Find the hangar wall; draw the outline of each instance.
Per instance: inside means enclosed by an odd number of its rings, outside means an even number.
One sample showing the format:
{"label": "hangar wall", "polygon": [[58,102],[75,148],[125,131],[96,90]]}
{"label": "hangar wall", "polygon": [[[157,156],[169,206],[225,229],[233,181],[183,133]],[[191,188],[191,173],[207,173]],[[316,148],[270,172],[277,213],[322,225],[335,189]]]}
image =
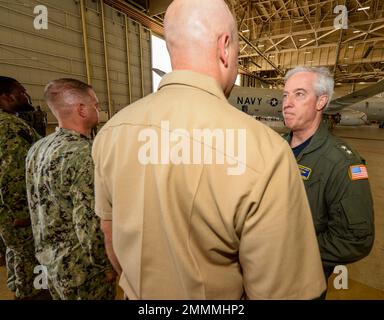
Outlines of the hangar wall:
{"label": "hangar wall", "polygon": [[[42,1],[24,0],[23,3],[10,0],[0,2],[0,74],[15,78],[24,85],[31,96],[34,106],[39,105],[48,112],[48,122],[57,123],[43,100],[43,88],[51,80],[63,77],[75,78],[89,83],[93,86],[100,101],[102,109],[102,120],[107,120],[108,114],[112,115],[130,103],[152,92],[151,55],[151,34],[150,30],[99,0],[70,0],[64,1],[58,0]],[[34,14],[34,8],[38,5],[46,5],[48,16],[48,28],[37,30],[34,26],[34,21],[38,14]]]}

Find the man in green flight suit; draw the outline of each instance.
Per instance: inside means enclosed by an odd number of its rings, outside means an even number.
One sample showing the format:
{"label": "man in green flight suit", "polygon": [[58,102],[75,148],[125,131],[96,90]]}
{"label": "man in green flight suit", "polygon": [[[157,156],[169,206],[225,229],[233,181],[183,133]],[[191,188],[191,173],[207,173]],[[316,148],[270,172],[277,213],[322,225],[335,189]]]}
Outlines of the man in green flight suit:
{"label": "man in green flight suit", "polygon": [[285,86],[283,96],[283,113],[285,124],[292,132],[284,137],[289,143],[296,158],[304,183],[312,213],[324,270],[327,279],[331,275],[335,266],[355,262],[368,255],[372,247],[374,239],[374,219],[373,202],[368,178],[368,174],[364,159],[354,150],[343,141],[333,136],[328,130],[326,124],[322,122],[322,113],[329,103],[333,93],[334,81],[328,69],[324,68],[314,68],[298,67],[289,71],[285,77]]}

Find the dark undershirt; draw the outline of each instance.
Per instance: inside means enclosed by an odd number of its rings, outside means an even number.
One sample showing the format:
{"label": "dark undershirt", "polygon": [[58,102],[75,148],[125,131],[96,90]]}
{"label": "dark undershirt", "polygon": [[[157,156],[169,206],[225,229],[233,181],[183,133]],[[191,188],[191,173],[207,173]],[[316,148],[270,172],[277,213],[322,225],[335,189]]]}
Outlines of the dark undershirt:
{"label": "dark undershirt", "polygon": [[295,158],[297,158],[297,157],[304,148],[309,145],[310,141],[311,141],[312,137],[309,138],[301,144],[293,148],[292,149],[292,150],[294,154]]}

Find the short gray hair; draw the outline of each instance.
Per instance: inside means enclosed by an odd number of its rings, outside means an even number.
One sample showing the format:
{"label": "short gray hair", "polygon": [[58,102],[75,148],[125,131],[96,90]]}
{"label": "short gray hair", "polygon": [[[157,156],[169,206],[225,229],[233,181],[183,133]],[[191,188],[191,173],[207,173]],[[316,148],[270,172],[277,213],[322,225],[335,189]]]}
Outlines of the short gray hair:
{"label": "short gray hair", "polygon": [[90,90],[93,90],[92,86],[89,85],[79,80],[70,78],[62,78],[51,81],[47,84],[44,90],[44,97],[47,103],[53,114],[57,117],[64,117],[70,115],[73,110],[72,106],[76,103],[88,101],[90,98]]}
{"label": "short gray hair", "polygon": [[55,100],[62,99],[64,94],[68,94],[71,95],[79,97],[77,98],[84,97],[89,97],[89,90],[94,88],[89,85],[79,80],[70,78],[60,78],[62,79],[57,79],[50,82],[45,86],[44,93],[44,97],[47,103],[57,101]]}
{"label": "short gray hair", "polygon": [[330,102],[334,92],[334,80],[328,68],[324,67],[308,67],[300,66],[292,69],[287,72],[285,76],[285,83],[292,76],[297,73],[304,72],[308,72],[316,74],[318,80],[314,84],[314,90],[318,98],[322,95],[326,95],[328,98],[328,102],[325,108],[327,108]]}

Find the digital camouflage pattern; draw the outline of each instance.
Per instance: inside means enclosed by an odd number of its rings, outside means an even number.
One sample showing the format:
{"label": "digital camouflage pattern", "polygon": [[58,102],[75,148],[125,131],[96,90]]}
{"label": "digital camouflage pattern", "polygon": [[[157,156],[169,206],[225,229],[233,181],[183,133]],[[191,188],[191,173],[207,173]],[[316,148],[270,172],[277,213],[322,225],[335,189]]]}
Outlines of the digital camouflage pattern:
{"label": "digital camouflage pattern", "polygon": [[30,126],[34,128],[39,135],[43,137],[46,135],[47,119],[47,114],[45,111],[41,110],[41,106],[37,106],[37,109],[35,109],[31,106],[32,110],[29,111],[19,112],[17,116],[27,122]]}
{"label": "digital camouflage pattern", "polygon": [[64,296],[66,300],[114,300],[116,295],[116,291],[115,282],[112,283],[107,280],[104,273],[100,273],[87,280],[81,285],[77,287],[63,287],[61,292],[56,291],[55,287],[51,284],[51,295],[54,300],[58,300],[63,298]]}
{"label": "digital camouflage pattern", "polygon": [[[36,249],[36,257],[41,264],[47,267],[50,289],[54,298],[67,299],[109,299],[115,296],[110,294],[114,289],[114,283],[106,283],[105,272],[111,271],[112,267],[105,253],[104,240],[99,220],[94,211],[94,168],[91,156],[91,140],[75,131],[60,128],[54,133],[41,140],[32,147],[28,154],[26,163],[27,179],[27,190]],[[88,286],[87,290],[80,295],[76,294],[84,286]]]}
{"label": "digital camouflage pattern", "polygon": [[[30,147],[40,138],[36,131],[16,116],[5,112],[0,107],[0,234],[7,248],[7,252],[8,284],[9,288],[15,291],[16,298],[22,298],[29,297],[38,293],[33,287],[33,281],[35,276],[33,272],[35,266],[38,264],[34,256],[34,250],[32,230],[30,224],[25,182],[25,158]],[[18,225],[17,221],[24,221]]]}

